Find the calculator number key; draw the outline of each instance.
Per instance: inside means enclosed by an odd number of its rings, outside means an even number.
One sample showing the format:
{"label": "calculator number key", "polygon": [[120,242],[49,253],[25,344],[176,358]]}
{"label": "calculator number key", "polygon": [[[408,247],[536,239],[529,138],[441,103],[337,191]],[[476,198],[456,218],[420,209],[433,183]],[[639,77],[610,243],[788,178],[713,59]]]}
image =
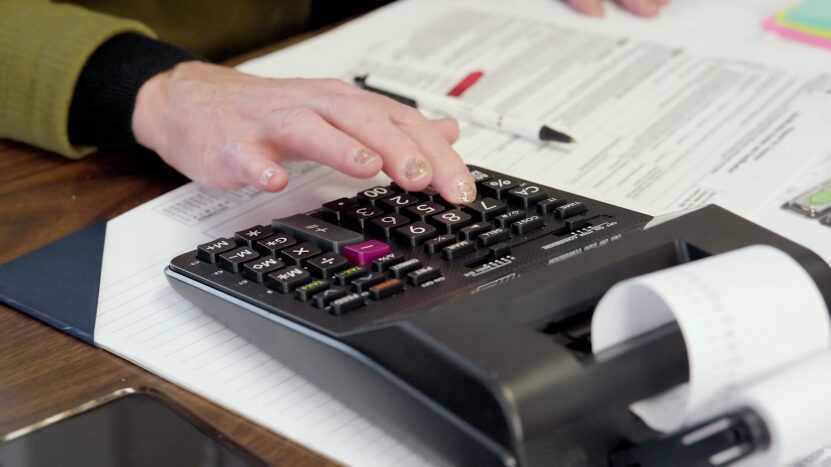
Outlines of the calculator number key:
{"label": "calculator number key", "polygon": [[472,222],[472,217],[459,209],[453,209],[431,217],[430,221],[435,225],[444,233],[454,233]]}
{"label": "calculator number key", "polygon": [[370,219],[383,215],[384,211],[380,207],[370,206],[364,206],[347,211],[344,215],[344,220],[345,224],[351,227],[362,230],[368,228]]}
{"label": "calculator number key", "polygon": [[507,210],[507,204],[494,198],[486,197],[487,198],[478,199],[466,207],[465,209],[472,214],[479,221],[486,222],[490,221]]}
{"label": "calculator number key", "polygon": [[395,228],[403,226],[409,223],[410,219],[400,214],[391,213],[386,215],[377,217],[371,220],[371,228],[387,237],[391,236]]}
{"label": "calculator number key", "polygon": [[435,237],[437,233],[437,228],[424,222],[414,222],[416,223],[401,227],[395,230],[397,236],[404,242],[414,247],[419,245],[428,239]]}
{"label": "calculator number key", "polygon": [[380,200],[379,205],[383,207],[397,212],[409,206],[419,203],[420,199],[413,195],[406,193],[402,193]]}
{"label": "calculator number key", "polygon": [[378,201],[396,193],[392,188],[383,186],[377,186],[372,188],[362,191],[357,194],[358,201],[375,205]]}
{"label": "calculator number key", "polygon": [[413,205],[405,209],[405,213],[409,216],[426,222],[430,216],[443,212],[445,207],[435,202],[430,201]]}

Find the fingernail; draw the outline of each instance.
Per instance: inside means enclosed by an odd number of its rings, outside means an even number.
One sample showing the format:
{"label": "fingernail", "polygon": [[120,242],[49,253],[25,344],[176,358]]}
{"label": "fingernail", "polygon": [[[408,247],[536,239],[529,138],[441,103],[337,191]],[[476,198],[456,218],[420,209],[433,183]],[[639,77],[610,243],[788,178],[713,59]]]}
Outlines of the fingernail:
{"label": "fingernail", "polygon": [[371,152],[366,149],[360,148],[355,151],[352,158],[354,163],[359,166],[365,167],[373,164],[381,158],[378,155]]}
{"label": "fingernail", "polygon": [[593,2],[587,5],[586,9],[586,13],[592,16],[604,16],[604,10],[602,5],[600,1],[596,1],[598,2]]}
{"label": "fingernail", "polygon": [[456,181],[455,193],[457,198],[460,203],[464,204],[468,204],[474,201],[476,197],[476,189],[474,185],[469,181],[465,179],[460,177]]}
{"label": "fingernail", "polygon": [[428,164],[422,158],[412,158],[405,163],[404,176],[411,181],[417,181],[428,175],[430,170]]}
{"label": "fingernail", "polygon": [[260,182],[263,187],[267,187],[269,182],[273,177],[275,175],[275,171],[273,168],[269,168],[265,170],[264,170],[260,178]]}

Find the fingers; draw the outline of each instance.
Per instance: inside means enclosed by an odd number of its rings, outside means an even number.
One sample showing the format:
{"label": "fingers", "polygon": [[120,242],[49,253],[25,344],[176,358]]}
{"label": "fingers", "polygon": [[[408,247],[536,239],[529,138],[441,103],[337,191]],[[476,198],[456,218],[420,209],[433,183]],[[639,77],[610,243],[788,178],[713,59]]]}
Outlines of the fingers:
{"label": "fingers", "polygon": [[264,130],[267,137],[280,153],[298,155],[330,166],[349,175],[362,178],[372,177],[382,169],[383,161],[376,153],[357,140],[331,125],[315,112],[305,108],[273,111],[266,120]]}
{"label": "fingers", "polygon": [[576,10],[581,13],[591,16],[599,17],[604,15],[604,11],[602,3],[602,0],[568,0],[568,3]]}
{"label": "fingers", "polygon": [[[655,16],[663,6],[667,4],[670,0],[617,0],[621,5],[628,10],[633,13],[640,16],[649,17]],[[567,0],[570,5],[576,10],[584,14],[598,17],[604,15],[603,0]]]}
{"label": "fingers", "polygon": [[413,113],[408,109],[402,108],[400,112],[391,114],[393,122],[419,146],[423,154],[427,156],[434,171],[433,177],[431,181],[433,188],[440,192],[445,199],[453,203],[464,204],[472,202],[475,197],[475,184],[466,166],[459,155],[452,148],[442,133],[436,130],[435,123],[426,119],[417,112]]}
{"label": "fingers", "polygon": [[384,162],[384,171],[405,189],[412,191],[423,190],[429,183],[447,200],[453,203],[464,204],[472,202],[475,197],[475,186],[468,170],[460,157],[452,148],[449,142],[458,136],[458,128],[454,122],[449,120],[429,121],[416,110],[395,102],[390,99],[368,93],[362,93],[333,99],[320,106],[319,111],[333,125],[363,142],[381,156]]}
{"label": "fingers", "polygon": [[397,126],[390,121],[386,112],[381,112],[370,110],[356,118],[339,115],[334,117],[334,124],[345,131],[358,137],[383,158],[383,167],[385,172],[405,189],[411,191],[417,191],[422,190],[428,186],[433,176],[433,167],[429,160],[423,153],[418,144]]}
{"label": "fingers", "polygon": [[275,162],[273,150],[267,146],[255,144],[234,144],[224,150],[225,155],[219,157],[220,163],[223,167],[215,168],[212,172],[218,175],[219,179],[209,185],[227,189],[239,188],[245,186],[252,186],[268,192],[274,192],[282,190],[288,184],[288,174],[280,165]]}
{"label": "fingers", "polygon": [[628,10],[633,13],[640,16],[649,17],[655,16],[660,11],[661,7],[668,2],[665,0],[618,0],[621,5]]}
{"label": "fingers", "polygon": [[275,192],[283,190],[288,182],[288,175],[282,167],[271,160],[268,156],[249,154],[241,154],[240,158],[242,158],[240,179],[245,185],[257,187],[262,190],[268,192]]}
{"label": "fingers", "polygon": [[459,126],[456,120],[449,118],[445,118],[441,119],[433,120],[431,122],[435,128],[447,142],[451,144],[458,140],[459,134],[460,133]]}

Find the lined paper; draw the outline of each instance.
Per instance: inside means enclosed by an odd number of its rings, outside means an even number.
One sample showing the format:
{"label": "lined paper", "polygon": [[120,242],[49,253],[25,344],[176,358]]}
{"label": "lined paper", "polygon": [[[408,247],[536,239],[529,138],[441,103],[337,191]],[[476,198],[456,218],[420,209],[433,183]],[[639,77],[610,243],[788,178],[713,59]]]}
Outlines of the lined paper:
{"label": "lined paper", "polygon": [[354,180],[315,165],[301,164],[294,166],[290,187],[284,193],[273,195],[242,190],[238,192],[225,193],[189,184],[113,220],[108,225],[95,339],[100,346],[268,428],[338,461],[352,465],[427,465],[422,457],[348,408],[198,309],[178,295],[169,286],[163,272],[170,259],[204,242],[220,237],[230,237],[237,231],[300,211],[309,210],[344,193],[353,193],[373,182]]}

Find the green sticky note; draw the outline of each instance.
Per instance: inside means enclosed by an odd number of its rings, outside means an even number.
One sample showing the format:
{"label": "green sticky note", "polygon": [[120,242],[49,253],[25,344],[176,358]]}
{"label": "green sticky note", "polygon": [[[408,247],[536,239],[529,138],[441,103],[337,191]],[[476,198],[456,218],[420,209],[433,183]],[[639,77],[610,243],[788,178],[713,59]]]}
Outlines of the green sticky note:
{"label": "green sticky note", "polygon": [[792,8],[786,13],[785,18],[787,22],[808,27],[831,32],[831,1],[827,0],[807,0]]}
{"label": "green sticky note", "polygon": [[775,20],[779,24],[800,32],[818,37],[819,38],[831,40],[831,30],[821,29],[804,25],[800,23],[796,23],[788,20],[787,12],[785,12],[780,14],[776,15]]}
{"label": "green sticky note", "polygon": [[810,196],[809,201],[812,205],[825,205],[831,203],[831,186],[821,191],[813,194]]}

